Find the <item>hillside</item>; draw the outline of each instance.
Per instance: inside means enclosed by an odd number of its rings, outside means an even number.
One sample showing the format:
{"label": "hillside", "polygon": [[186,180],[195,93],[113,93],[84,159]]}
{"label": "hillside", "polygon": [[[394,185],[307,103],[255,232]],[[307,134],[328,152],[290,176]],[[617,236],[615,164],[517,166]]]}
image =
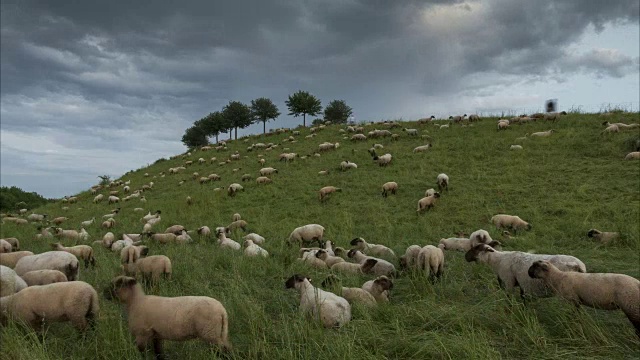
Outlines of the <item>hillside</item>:
{"label": "hillside", "polygon": [[[317,287],[329,273],[295,262],[298,249],[285,244],[291,230],[313,222],[325,226],[325,237],[346,248],[354,237],[389,246],[400,256],[409,245],[437,244],[440,238],[484,228],[507,249],[545,254],[570,254],[583,260],[589,272],[621,272],[640,279],[640,162],[623,160],[640,134],[638,129],[602,135],[604,116],[571,114],[552,124],[540,121],[496,131],[496,119],[485,119],[471,127],[452,126],[448,130],[412,122],[401,124],[429,135],[434,148],[414,155],[412,149],[428,141],[393,128],[401,138],[397,141],[382,138],[353,143],[337,131],[345,126],[329,126],[308,140],[309,129],[302,129],[295,143],[283,142],[291,133],[228,142],[229,151],[196,151],[190,156],[179,156],[127,174],[121,180],[130,180],[134,190],[153,180],[153,189],[144,193],[146,204],[136,199],[121,203],[114,234],[139,233],[142,229],[141,215],[161,209],[162,221],[154,227],[158,231],[179,223],[191,230],[206,225],[212,228],[229,225],[233,213],[240,213],[249,224],[249,230],[265,236],[269,259],[246,258],[239,252],[220,249],[214,240],[200,239],[189,245],[161,245],[147,241],[152,253],[168,255],[173,263],[173,278],[146,292],[163,296],[206,295],[222,301],[228,312],[235,359],[291,358],[339,359],[406,358],[527,358],[546,359],[562,357],[604,359],[637,357],[640,343],[624,313],[583,308],[578,312],[569,304],[553,297],[526,302],[506,297],[488,266],[466,262],[462,252],[445,252],[445,275],[433,285],[420,273],[407,273],[395,280],[390,303],[371,310],[354,305],[352,322],[340,330],[326,330],[299,316],[299,294],[293,290],[285,290],[284,281],[295,273],[309,275]],[[101,313],[96,330],[81,338],[68,324],[54,324],[42,344],[12,324],[2,330],[2,352],[12,359],[135,359],[139,356],[118,304],[100,297]],[[107,232],[99,227],[102,217],[115,207],[106,203],[92,204],[93,195],[86,191],[78,195],[78,204],[48,204],[34,212],[69,217],[63,228],[79,228],[80,222],[96,216],[96,224],[87,230],[95,241]],[[100,292],[120,270],[119,257],[95,245],[98,268],[81,271],[80,279],[93,285]],[[172,359],[211,359],[213,352],[200,341],[166,342],[163,346]],[[499,213],[518,215],[532,224],[532,229],[505,240],[488,219]],[[23,249],[40,252],[49,250],[48,241],[32,241],[37,225],[17,226],[11,223],[2,225],[2,237],[19,237]],[[435,177],[444,171],[451,179],[450,186],[431,211],[416,214],[417,202],[428,188],[436,188]],[[311,156],[322,142],[340,142],[339,149],[287,163],[276,160],[282,151]],[[255,184],[259,169],[258,154],[279,171],[268,186]],[[590,228],[621,232],[620,240],[605,246],[585,236]],[[391,166],[378,167],[366,151],[376,142],[385,146],[378,152],[393,154]],[[217,172],[223,181],[200,185],[191,178],[194,171],[203,176]],[[246,190],[233,197],[214,189],[234,182],[241,183]],[[341,276],[343,286],[359,287],[373,276]],[[331,184],[344,190],[319,203],[318,189]],[[381,197],[381,185],[389,180],[399,183],[399,194]],[[557,132],[547,138],[530,138],[517,142],[515,138],[552,128]],[[258,142],[281,144],[271,151],[247,151],[247,147]],[[616,114],[608,121],[638,122],[639,114]],[[168,175],[168,168],[182,165],[188,159],[195,163],[179,174]],[[343,172],[337,170],[343,159],[357,163],[359,168]],[[236,149],[243,159],[220,166]],[[522,143],[523,151],[509,151],[510,144]],[[252,174],[254,181],[240,182],[244,173]],[[197,158],[218,159],[198,166]],[[191,196],[195,203],[187,207],[185,197]],[[243,234],[238,232],[229,237],[240,241]],[[144,207],[145,213],[133,212],[135,207]],[[330,170],[327,176],[318,175],[319,170]],[[366,132],[382,125],[367,125]]]}

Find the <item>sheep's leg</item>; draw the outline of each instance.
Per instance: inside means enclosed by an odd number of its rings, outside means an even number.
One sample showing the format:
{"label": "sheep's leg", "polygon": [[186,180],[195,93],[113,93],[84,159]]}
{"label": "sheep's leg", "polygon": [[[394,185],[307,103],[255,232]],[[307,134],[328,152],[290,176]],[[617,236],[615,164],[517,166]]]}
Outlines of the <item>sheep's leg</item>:
{"label": "sheep's leg", "polygon": [[137,335],[135,339],[136,345],[143,358],[145,357],[145,351],[146,353],[148,347],[148,343],[152,336],[152,334],[146,333],[146,332],[140,335]]}
{"label": "sheep's leg", "polygon": [[162,341],[156,336],[154,336],[152,340],[154,353],[155,355],[156,360],[160,360],[165,359],[165,357],[162,350]]}

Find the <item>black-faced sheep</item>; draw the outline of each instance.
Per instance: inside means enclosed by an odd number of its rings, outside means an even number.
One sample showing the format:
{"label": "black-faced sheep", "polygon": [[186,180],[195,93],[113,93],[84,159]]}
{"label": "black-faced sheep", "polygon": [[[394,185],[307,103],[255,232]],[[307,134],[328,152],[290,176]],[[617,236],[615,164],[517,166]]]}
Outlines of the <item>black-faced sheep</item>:
{"label": "black-faced sheep", "polygon": [[416,266],[419,271],[424,271],[426,276],[431,280],[438,278],[443,274],[444,264],[444,255],[443,250],[439,248],[432,245],[427,245],[422,247],[417,257]]}
{"label": "black-faced sheep", "polygon": [[618,238],[620,234],[616,232],[602,232],[596,229],[592,229],[588,231],[587,235],[589,238],[593,238],[597,240],[598,240],[604,244],[607,244],[614,240]]}
{"label": "black-faced sheep", "polygon": [[317,242],[321,247],[323,244],[324,227],[318,224],[308,224],[294,229],[291,233],[288,240],[290,244],[295,242],[301,245],[306,243]]}
{"label": "black-faced sheep", "polygon": [[386,276],[380,276],[375,279],[367,281],[362,285],[362,289],[372,294],[378,303],[384,303],[389,302],[390,298],[390,291],[393,287],[393,282]]}
{"label": "black-faced sheep", "polygon": [[330,292],[317,288],[312,285],[307,277],[297,274],[293,274],[285,283],[285,289],[295,288],[300,294],[300,311],[305,314],[308,314],[315,319],[320,321],[325,328],[340,327],[348,323],[351,319],[351,306],[347,300]]}
{"label": "black-faced sheep", "polygon": [[358,238],[354,238],[350,243],[351,246],[367,255],[377,256],[396,257],[396,255],[393,250],[384,245],[372,244],[367,243],[365,239],[360,237]]}
{"label": "black-faced sheep", "polygon": [[0,253],[0,265],[2,265],[6,266],[10,268],[14,268],[19,260],[23,257],[27,256],[34,255],[34,253],[29,251],[17,251],[19,252],[4,253]]}
{"label": "black-faced sheep", "polygon": [[86,245],[80,245],[69,247],[65,247],[60,243],[52,243],[51,246],[53,251],[64,251],[75,255],[78,259],[82,259],[84,262],[85,268],[88,268],[89,264],[94,268],[96,263],[93,250],[90,246]]}
{"label": "black-faced sheep", "polygon": [[373,259],[377,261],[371,268],[368,272],[372,274],[377,275],[396,276],[396,271],[395,266],[391,263],[385,260],[366,255],[359,251],[360,250],[352,249],[347,254],[348,257],[354,259],[358,263],[362,265],[369,259]]}
{"label": "black-faced sheep", "polygon": [[343,189],[333,186],[325,186],[319,190],[319,199],[321,202],[326,199],[329,195],[335,192],[341,192],[342,190]]}
{"label": "black-faced sheep", "polygon": [[382,196],[387,197],[389,193],[393,194],[394,196],[397,192],[398,188],[398,184],[395,182],[386,182],[382,187]]}
{"label": "black-faced sheep", "polygon": [[377,302],[373,295],[367,291],[361,288],[345,287],[341,286],[340,280],[336,275],[331,274],[322,282],[321,286],[331,291],[335,294],[344,298],[351,304],[357,303],[361,303],[369,307],[373,307],[377,306]]}
{"label": "black-faced sheep", "polygon": [[435,206],[436,200],[436,199],[440,197],[440,193],[437,192],[432,195],[424,197],[418,201],[418,205],[417,212],[419,213],[426,209],[428,210],[429,209]]}

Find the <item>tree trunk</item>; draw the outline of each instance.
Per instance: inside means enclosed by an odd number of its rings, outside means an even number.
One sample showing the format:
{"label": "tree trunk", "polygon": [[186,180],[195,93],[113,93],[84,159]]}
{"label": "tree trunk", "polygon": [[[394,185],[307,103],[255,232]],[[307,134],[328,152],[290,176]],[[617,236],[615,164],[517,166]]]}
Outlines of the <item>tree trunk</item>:
{"label": "tree trunk", "polygon": [[229,141],[230,141],[232,140],[233,128],[230,128],[229,137]]}
{"label": "tree trunk", "polygon": [[235,140],[237,140],[237,132],[238,128],[236,125],[235,130]]}
{"label": "tree trunk", "polygon": [[218,138],[219,134],[214,135],[216,136],[216,143],[220,142],[219,141]]}
{"label": "tree trunk", "polygon": [[263,135],[266,135],[266,120],[263,120]]}
{"label": "tree trunk", "polygon": [[303,113],[303,127],[306,127],[306,113]]}

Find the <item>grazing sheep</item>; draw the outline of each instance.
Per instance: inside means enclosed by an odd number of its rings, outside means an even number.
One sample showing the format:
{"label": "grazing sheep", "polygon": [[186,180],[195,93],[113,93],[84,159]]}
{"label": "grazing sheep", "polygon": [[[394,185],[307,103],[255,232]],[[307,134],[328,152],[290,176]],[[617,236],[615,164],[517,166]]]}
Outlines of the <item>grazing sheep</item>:
{"label": "grazing sheep", "polygon": [[146,234],[149,238],[162,244],[166,244],[168,243],[175,242],[177,236],[173,233],[158,233],[148,232],[150,233],[146,233]]}
{"label": "grazing sheep", "polygon": [[618,126],[614,124],[612,124],[608,126],[601,132],[601,134],[608,133],[617,133],[620,131]]}
{"label": "grazing sheep", "polygon": [[635,151],[630,153],[625,156],[624,160],[636,160],[640,159],[640,151]]}
{"label": "grazing sheep", "polygon": [[21,257],[16,263],[15,270],[18,275],[21,275],[29,271],[46,269],[62,271],[70,282],[78,279],[79,273],[78,260],[75,255],[65,252],[53,251]]}
{"label": "grazing sheep", "polygon": [[343,189],[333,186],[325,186],[319,190],[319,199],[321,202],[326,199],[329,195],[335,192],[341,192],[342,190]]}
{"label": "grazing sheep", "polygon": [[40,222],[44,220],[48,215],[46,214],[31,214],[27,216],[27,220],[35,222]]}
{"label": "grazing sheep", "polygon": [[340,284],[340,280],[336,275],[330,274],[321,284],[322,287],[331,289],[333,293],[344,298],[351,304],[357,303],[361,303],[369,307],[375,307],[377,304],[376,300],[371,293],[361,288],[343,287]]}
{"label": "grazing sheep", "polygon": [[420,270],[425,272],[429,279],[433,281],[435,278],[439,278],[443,274],[444,262],[444,253],[441,248],[431,245],[427,245],[422,248],[418,254],[416,263],[416,267]]}
{"label": "grazing sheep", "polygon": [[238,229],[242,229],[243,231],[247,231],[247,229],[248,223],[244,220],[238,220],[231,222],[227,227],[227,232],[229,232],[234,231]]}
{"label": "grazing sheep", "polygon": [[114,196],[109,196],[108,199],[108,204],[117,203],[121,200],[118,197]]}
{"label": "grazing sheep", "polygon": [[533,227],[528,223],[517,216],[502,214],[498,214],[491,217],[491,222],[495,225],[497,229],[504,228],[510,228],[516,231],[524,229],[529,230]]}
{"label": "grazing sheep", "polygon": [[530,137],[546,137],[551,136],[551,134],[555,131],[552,129],[547,131],[541,132],[537,132],[530,134]]}
{"label": "grazing sheep", "polygon": [[88,241],[90,238],[90,236],[88,232],[83,228],[81,228],[79,232],[79,240],[82,241]]}
{"label": "grazing sheep", "polygon": [[251,180],[252,178],[253,177],[249,174],[243,174],[241,178],[241,180],[242,182]]}
{"label": "grazing sheep", "polygon": [[12,295],[26,288],[29,285],[19,276],[18,276],[14,270],[4,265],[0,265],[0,297]]}
{"label": "grazing sheep", "polygon": [[376,275],[382,275],[391,276],[396,274],[396,270],[393,264],[385,260],[366,255],[356,249],[352,249],[348,252],[347,256],[354,259],[358,263],[363,264],[369,259],[373,259],[377,260],[376,264],[370,269],[369,273]]}
{"label": "grazing sheep", "polygon": [[351,307],[348,301],[341,297],[313,286],[307,277],[297,274],[293,274],[285,283],[285,289],[294,288],[300,292],[300,309],[302,313],[311,315],[315,319],[320,321],[325,328],[340,327],[348,323],[351,319]]}
{"label": "grazing sheep", "polygon": [[96,263],[94,255],[93,250],[90,246],[86,245],[80,245],[69,247],[64,247],[61,243],[51,243],[52,250],[57,251],[64,251],[75,255],[78,259],[82,259],[84,262],[85,268],[88,268],[90,262],[92,267],[95,267],[95,263]]}
{"label": "grazing sheep", "polygon": [[423,198],[419,200],[418,205],[417,212],[421,212],[425,209],[429,209],[435,206],[436,200],[436,199],[440,197],[440,194],[437,192],[432,195],[424,197]]}
{"label": "grazing sheep", "polygon": [[410,245],[406,250],[404,255],[400,256],[399,261],[400,270],[404,270],[412,267],[416,264],[418,255],[421,249],[421,247],[417,245]]}
{"label": "grazing sheep", "polygon": [[135,338],[138,351],[143,352],[152,344],[156,358],[163,358],[161,344],[162,340],[172,340],[181,341],[196,338],[219,346],[225,351],[231,351],[231,344],[228,338],[228,316],[225,308],[219,301],[211,297],[197,296],[165,297],[146,295],[141,287],[133,277],[118,276],[112,280],[110,284],[104,291],[105,298],[109,300],[116,299],[125,305],[129,330]]}
{"label": "grazing sheep", "polygon": [[17,293],[0,299],[0,316],[4,323],[5,317],[25,323],[40,333],[43,328],[43,323],[70,321],[73,326],[82,332],[88,326],[93,326],[99,312],[99,304],[97,292],[90,284],[80,281],[60,282],[45,285],[28,287]]}
{"label": "grazing sheep", "polygon": [[251,233],[249,234],[244,236],[243,239],[246,240],[251,240],[255,243],[258,244],[262,244],[265,242],[265,238],[255,233]]}
{"label": "grazing sheep", "polygon": [[55,217],[51,222],[57,225],[59,225],[70,218],[66,217]]}
{"label": "grazing sheep", "polygon": [[68,281],[65,274],[57,270],[35,270],[24,273],[21,277],[26,283],[29,286],[33,286],[46,285],[59,282],[64,282]]}
{"label": "grazing sheep", "polygon": [[403,131],[404,131],[410,136],[418,136],[418,130],[416,129],[410,129],[404,128]]}
{"label": "grazing sheep", "polygon": [[473,114],[468,116],[468,121],[471,122],[475,122],[480,121],[480,117],[476,114]]}
{"label": "grazing sheep", "polygon": [[388,195],[390,193],[394,195],[397,193],[398,188],[398,184],[395,182],[386,182],[382,187],[382,196],[386,198]]}
{"label": "grazing sheep", "polygon": [[244,189],[240,184],[236,183],[233,183],[229,185],[228,190],[227,188],[228,195],[232,197],[236,195],[236,193],[240,191],[244,191]]}
{"label": "grazing sheep", "polygon": [[274,173],[278,173],[278,170],[274,168],[270,167],[265,167],[267,168],[261,168],[259,172],[261,176],[264,176],[271,175]]}
{"label": "grazing sheep", "polygon": [[164,233],[179,233],[183,231],[181,230],[186,230],[186,228],[184,226],[180,225],[172,225],[166,229]]}
{"label": "grazing sheep", "polygon": [[12,245],[7,241],[3,239],[0,239],[0,253],[11,253],[12,251]]}
{"label": "grazing sheep", "polygon": [[235,221],[241,220],[241,215],[238,213],[234,213],[232,216],[232,222]]}
{"label": "grazing sheep", "polygon": [[450,115],[449,120],[452,120],[453,123],[458,123],[462,122],[467,115],[468,114],[465,114],[461,116],[459,115],[455,116],[451,116]]}
{"label": "grazing sheep", "polygon": [[480,244],[475,246],[464,255],[467,262],[479,262],[489,265],[497,276],[499,285],[509,293],[512,293],[516,286],[520,288],[520,293],[521,297],[529,296],[536,297],[548,297],[552,295],[551,289],[540,280],[529,277],[528,272],[529,267],[537,260],[547,260],[557,266],[563,271],[567,271],[586,272],[586,267],[582,261],[575,257],[566,255],[554,255],[534,254],[516,251],[498,251],[486,244]]}
{"label": "grazing sheep", "polygon": [[187,196],[186,199],[186,204],[189,206],[193,204],[193,201],[191,197],[189,196]]}
{"label": "grazing sheep", "polygon": [[294,229],[291,233],[288,240],[290,244],[294,242],[301,244],[308,243],[316,241],[321,247],[323,241],[324,227],[318,224],[308,224]]}
{"label": "grazing sheep", "polygon": [[508,120],[502,120],[504,121],[499,121],[497,125],[497,129],[500,130],[506,130],[509,126],[510,124]]}
{"label": "grazing sheep", "polygon": [[433,146],[431,144],[427,144],[425,145],[419,146],[413,149],[413,153],[417,153],[426,151]]}
{"label": "grazing sheep", "polygon": [[111,228],[115,227],[116,222],[115,219],[111,218],[109,218],[101,224],[101,227],[107,229],[111,229]]}
{"label": "grazing sheep", "polygon": [[256,183],[259,184],[267,184],[272,182],[272,179],[269,178],[265,176],[261,176],[257,178],[256,179]]}
{"label": "grazing sheep", "polygon": [[535,262],[528,268],[528,275],[534,279],[541,279],[558,296],[578,307],[584,305],[598,309],[611,310],[621,309],[633,325],[638,337],[640,337],[640,281],[628,275],[613,273],[590,273],[566,272],[559,269],[548,261],[540,260]]}
{"label": "grazing sheep", "polygon": [[94,223],[95,219],[95,217],[94,217],[90,220],[89,220],[81,222],[81,226],[83,227],[87,227],[92,225]]}
{"label": "grazing sheep", "polygon": [[393,282],[386,276],[382,275],[373,280],[367,281],[362,285],[362,289],[372,294],[375,299],[377,303],[385,303],[389,302],[389,295],[390,291],[393,287]]}
{"label": "grazing sheep", "polygon": [[197,229],[197,234],[201,236],[208,237],[211,235],[211,231],[209,227],[205,226],[203,226]]}
{"label": "grazing sheep", "polygon": [[560,115],[566,115],[568,114],[564,111],[563,111],[559,113],[557,112],[551,112],[544,114],[544,120],[550,121],[554,121],[558,120]]}
{"label": "grazing sheep", "polygon": [[264,249],[258,245],[253,242],[253,240],[247,239],[246,241],[245,239],[243,245],[245,246],[244,255],[249,256],[257,256],[268,257],[269,253]]}
{"label": "grazing sheep", "polygon": [[444,188],[445,189],[448,191],[449,178],[446,174],[442,173],[437,176],[437,182],[439,189],[440,192],[442,192]]}
{"label": "grazing sheep", "polygon": [[354,246],[354,248],[362,252],[367,255],[378,256],[397,257],[393,250],[383,245],[371,244],[367,243],[364,238],[358,237],[351,240],[350,245]]}
{"label": "grazing sheep", "polygon": [[331,268],[334,265],[338,263],[346,261],[343,258],[336,256],[331,255],[328,251],[324,249],[320,249],[315,253],[315,257],[325,262],[327,266],[327,267]]}
{"label": "grazing sheep", "polygon": [[0,253],[0,265],[3,265],[10,268],[15,268],[16,265],[19,260],[23,257],[27,256],[34,255],[34,253],[30,251],[16,251],[18,252],[4,253]]}
{"label": "grazing sheep", "polygon": [[469,239],[471,243],[471,247],[473,247],[477,245],[482,243],[484,244],[488,244],[493,241],[493,240],[490,235],[486,230],[481,229],[473,232],[469,237]]}
{"label": "grazing sheep", "polygon": [[520,145],[511,145],[510,148],[510,150],[523,150],[523,147]]}
{"label": "grazing sheep", "polygon": [[357,169],[357,164],[352,162],[346,161],[342,161],[340,164],[340,169],[343,171],[345,171],[349,169]]}
{"label": "grazing sheep", "polygon": [[363,141],[367,139],[367,137],[363,134],[355,134],[350,138],[352,142],[353,141]]}
{"label": "grazing sheep", "polygon": [[469,251],[472,247],[471,240],[467,238],[441,238],[438,247],[444,250],[465,251],[463,252]]}
{"label": "grazing sheep", "polygon": [[618,232],[602,232],[596,229],[592,229],[588,231],[587,235],[589,238],[593,238],[597,240],[598,240],[604,244],[607,244],[616,239],[620,236]]}
{"label": "grazing sheep", "polygon": [[189,234],[184,230],[182,230],[176,237],[175,242],[179,244],[189,243],[193,241]]}
{"label": "grazing sheep", "polygon": [[426,197],[434,195],[436,193],[435,189],[431,188],[425,191],[425,195],[424,196]]}

